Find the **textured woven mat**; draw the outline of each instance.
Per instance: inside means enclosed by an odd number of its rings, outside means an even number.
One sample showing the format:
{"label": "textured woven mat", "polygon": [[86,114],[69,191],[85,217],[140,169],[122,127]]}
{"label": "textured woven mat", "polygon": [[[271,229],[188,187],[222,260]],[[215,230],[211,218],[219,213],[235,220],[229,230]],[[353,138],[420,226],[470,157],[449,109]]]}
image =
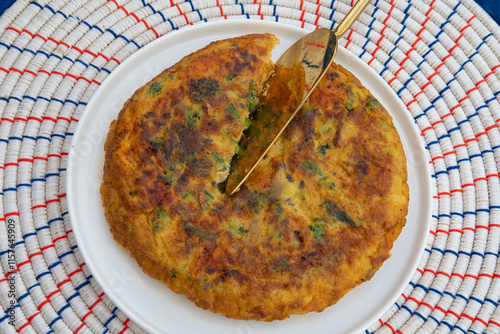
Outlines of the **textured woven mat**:
{"label": "textured woven mat", "polygon": [[[352,5],[352,0],[264,0],[260,1],[224,0],[107,0],[18,0],[0,19],[0,231],[0,333],[141,333],[141,329],[115,307],[93,278],[79,252],[67,211],[65,187],[67,157],[73,133],[89,99],[107,76],[126,58],[151,41],[175,29],[213,19],[273,20],[311,30],[318,26],[332,28],[342,19]],[[500,28],[473,0],[373,0],[359,20],[340,43],[368,64],[385,79],[406,105],[425,139],[433,185],[432,227],[419,265],[404,292],[377,322],[367,328],[366,333],[500,333],[500,267],[498,261],[500,234],[500,105]]]}

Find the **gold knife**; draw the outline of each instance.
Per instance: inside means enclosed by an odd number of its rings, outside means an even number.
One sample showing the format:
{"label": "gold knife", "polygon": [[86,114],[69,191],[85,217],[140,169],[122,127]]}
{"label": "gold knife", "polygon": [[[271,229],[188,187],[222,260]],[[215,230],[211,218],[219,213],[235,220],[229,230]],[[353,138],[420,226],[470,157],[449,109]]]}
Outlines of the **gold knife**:
{"label": "gold knife", "polygon": [[226,186],[225,193],[229,195],[235,194],[264,157],[298,112],[327,70],[335,57],[338,47],[338,38],[345,34],[350,27],[367,6],[370,0],[358,0],[340,24],[332,31],[325,28],[318,29],[306,35],[289,47],[276,63],[276,71],[267,83],[268,87],[260,98],[252,118],[250,127],[244,132],[243,137],[239,144],[239,149],[232,162],[231,169]]}

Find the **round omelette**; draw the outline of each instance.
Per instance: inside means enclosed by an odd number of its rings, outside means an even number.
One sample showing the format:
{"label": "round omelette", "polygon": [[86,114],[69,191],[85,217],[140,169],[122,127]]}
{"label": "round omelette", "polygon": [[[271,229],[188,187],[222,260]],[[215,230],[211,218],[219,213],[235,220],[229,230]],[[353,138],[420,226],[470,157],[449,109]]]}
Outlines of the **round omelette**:
{"label": "round omelette", "polygon": [[[319,312],[334,304],[351,289],[372,277],[390,255],[390,250],[406,221],[409,196],[405,156],[399,136],[387,111],[353,75],[341,66],[333,64],[302,109],[238,193],[230,197],[224,193],[224,185],[244,130],[250,126],[257,99],[274,70],[270,52],[278,41],[272,34],[253,34],[215,42],[189,55],[138,90],[126,103],[111,127],[105,143],[105,161],[101,194],[106,217],[115,240],[125,248],[147,274],[164,283],[175,293],[184,294],[198,306],[231,318],[270,321],[314,311]],[[264,101],[272,110],[273,101]]]}

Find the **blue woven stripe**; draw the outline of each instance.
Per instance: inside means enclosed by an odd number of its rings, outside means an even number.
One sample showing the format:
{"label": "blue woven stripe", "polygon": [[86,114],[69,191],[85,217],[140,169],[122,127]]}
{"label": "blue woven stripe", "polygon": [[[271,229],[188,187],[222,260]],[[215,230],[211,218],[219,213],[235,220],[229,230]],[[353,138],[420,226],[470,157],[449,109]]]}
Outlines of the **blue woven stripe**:
{"label": "blue woven stripe", "polygon": [[104,327],[107,327],[111,321],[115,319],[116,317],[116,315],[114,314],[104,323]]}

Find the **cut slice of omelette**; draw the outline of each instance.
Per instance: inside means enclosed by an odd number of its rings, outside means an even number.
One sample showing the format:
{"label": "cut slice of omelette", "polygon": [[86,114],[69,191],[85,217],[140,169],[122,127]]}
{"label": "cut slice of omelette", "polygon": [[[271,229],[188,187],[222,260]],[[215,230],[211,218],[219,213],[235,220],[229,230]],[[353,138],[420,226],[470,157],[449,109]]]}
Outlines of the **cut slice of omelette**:
{"label": "cut slice of omelette", "polygon": [[244,129],[251,125],[250,113],[276,112],[273,100],[265,99],[256,111],[256,99],[274,70],[269,55],[278,40],[271,34],[255,34],[215,42],[183,59],[137,91],[127,102],[111,127],[105,145],[105,163],[101,192],[105,214],[115,240],[125,248],[147,274],[163,282],[174,292],[185,295],[198,306],[231,318],[270,321],[314,311],[318,312],[335,303],[352,288],[371,278],[389,256],[389,251],[406,221],[409,197],[405,156],[400,139],[388,113],[351,73],[334,63],[301,111],[240,191],[232,197],[225,196],[223,186]]}

